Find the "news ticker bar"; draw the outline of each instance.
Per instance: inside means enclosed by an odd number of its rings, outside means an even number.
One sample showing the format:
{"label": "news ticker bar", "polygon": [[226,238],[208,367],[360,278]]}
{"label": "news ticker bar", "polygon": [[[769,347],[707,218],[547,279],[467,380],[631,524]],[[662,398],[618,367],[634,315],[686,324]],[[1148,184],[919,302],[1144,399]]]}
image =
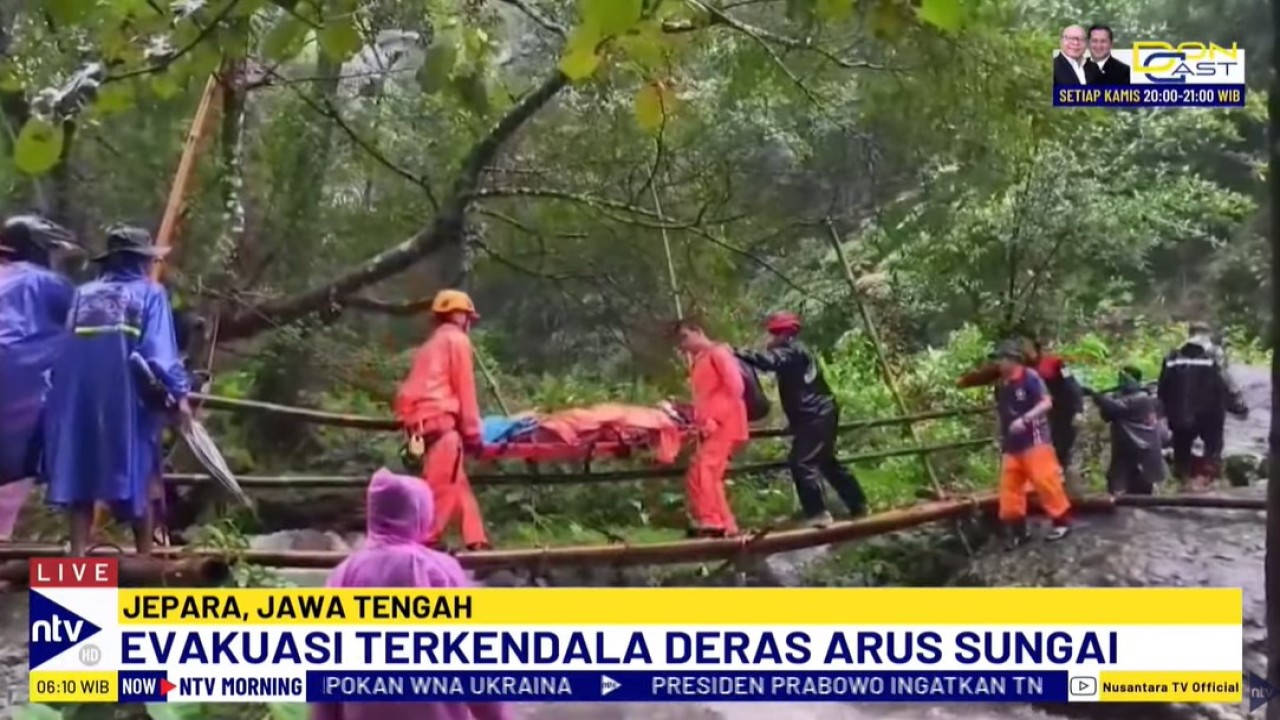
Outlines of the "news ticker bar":
{"label": "news ticker bar", "polygon": [[1180,85],[1149,85],[1122,87],[1072,87],[1054,86],[1053,105],[1059,107],[1106,107],[1129,108],[1184,107],[1241,107],[1245,104],[1247,87],[1242,84],[1206,84]]}
{"label": "news ticker bar", "polygon": [[310,671],[272,676],[186,675],[164,671],[72,671],[31,673],[30,681],[31,702],[117,703],[186,702],[604,702],[1016,702],[1020,703],[1105,702],[1180,702],[1235,703],[1243,699],[1243,681],[1241,672],[1171,672],[1003,671],[959,672],[935,671],[835,672],[718,671],[714,672],[588,671],[501,672],[497,671],[405,672]]}

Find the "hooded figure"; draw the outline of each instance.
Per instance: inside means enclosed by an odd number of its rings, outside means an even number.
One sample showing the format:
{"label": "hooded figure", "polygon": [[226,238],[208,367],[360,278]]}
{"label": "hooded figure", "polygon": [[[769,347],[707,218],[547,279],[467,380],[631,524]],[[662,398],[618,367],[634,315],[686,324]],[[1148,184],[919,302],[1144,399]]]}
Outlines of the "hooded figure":
{"label": "hooded figure", "polygon": [[818,360],[798,338],[802,325],[799,315],[782,311],[766,318],[765,329],[769,336],[767,349],[762,352],[735,350],[738,358],[758,370],[774,373],[777,379],[779,399],[786,415],[793,439],[789,459],[790,470],[800,504],[808,525],[823,528],[833,520],[826,507],[822,486],[823,477],[836,492],[852,516],[860,516],[866,513],[866,499],[857,479],[836,457],[836,444],[840,410],[833,393],[825,380]]}
{"label": "hooded figure", "polygon": [[1165,465],[1162,452],[1162,429],[1159,401],[1143,387],[1141,370],[1128,366],[1120,371],[1118,389],[1109,395],[1089,391],[1103,419],[1110,424],[1111,446],[1110,464],[1107,473],[1108,492],[1112,494],[1151,495],[1156,485],[1165,479]]}
{"label": "hooded figure", "polygon": [[65,323],[75,290],[69,279],[49,269],[55,249],[75,246],[70,233],[58,225],[38,216],[17,216],[6,221],[0,231],[0,541],[9,539],[36,475],[42,445],[41,420],[48,391],[50,371],[66,339]]}
{"label": "hooded figure", "polygon": [[[332,588],[466,588],[471,585],[457,560],[447,554],[424,547],[421,540],[433,523],[433,495],[419,479],[395,474],[384,468],[374,474],[367,492],[367,537],[364,546],[346,559],[330,575],[325,586]],[[507,706],[500,703],[397,703],[377,702],[317,704],[310,705],[310,720],[479,720],[508,720],[511,714]]]}
{"label": "hooded figure", "polygon": [[[1181,481],[1191,480],[1193,487],[1203,487],[1220,476],[1226,412],[1247,416],[1248,410],[1227,371],[1225,353],[1212,339],[1210,327],[1203,323],[1192,323],[1187,341],[1165,357],[1158,383],[1158,396],[1165,410],[1172,435],[1174,476]],[[1198,459],[1192,454],[1196,439],[1203,441],[1203,455]]]}
{"label": "hooded figure", "polygon": [[174,400],[181,422],[190,422],[189,381],[175,338],[172,312],[165,288],[147,276],[155,259],[162,256],[145,230],[120,226],[108,232],[106,253],[94,259],[103,266],[100,277],[77,290],[70,315],[71,339],[54,367],[45,424],[44,479],[49,483],[48,502],[71,511],[71,555],[83,555],[88,542],[95,501],[107,503],[116,517],[132,523],[139,553],[151,552],[152,542],[150,490],[161,464],[161,436],[167,410],[147,401],[143,379],[137,375],[137,363],[146,363]]}

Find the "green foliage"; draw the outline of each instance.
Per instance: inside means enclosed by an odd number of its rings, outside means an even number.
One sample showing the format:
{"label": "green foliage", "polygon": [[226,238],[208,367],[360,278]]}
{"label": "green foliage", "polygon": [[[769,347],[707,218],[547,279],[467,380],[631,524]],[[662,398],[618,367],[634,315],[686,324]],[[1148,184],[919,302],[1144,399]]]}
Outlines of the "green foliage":
{"label": "green foliage", "polygon": [[14,151],[14,163],[19,170],[32,175],[42,174],[53,168],[58,162],[63,150],[65,138],[63,128],[59,125],[40,118],[32,118],[23,127],[17,139]]}

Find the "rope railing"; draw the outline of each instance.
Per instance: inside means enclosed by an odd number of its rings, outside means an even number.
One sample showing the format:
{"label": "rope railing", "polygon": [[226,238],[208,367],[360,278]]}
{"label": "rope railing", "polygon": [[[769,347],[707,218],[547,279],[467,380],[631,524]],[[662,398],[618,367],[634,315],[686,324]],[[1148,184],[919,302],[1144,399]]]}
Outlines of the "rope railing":
{"label": "rope railing", "polygon": [[[238,399],[195,393],[190,397],[203,408],[220,411],[286,416],[308,423],[338,427],[394,432],[400,430],[400,424],[394,419],[297,407],[261,401]],[[841,424],[838,429],[843,432],[965,416],[992,412],[992,406],[974,406],[970,407],[934,410],[908,415],[855,421]],[[791,436],[791,431],[786,428],[766,428],[753,430],[751,438],[769,438]]]}
{"label": "rope railing", "polygon": [[[476,474],[468,477],[475,486],[529,485],[563,485],[634,481],[683,477],[687,467],[670,467],[583,473],[539,474]],[[238,481],[243,489],[284,489],[361,488],[368,484],[368,475],[358,476],[238,476]],[[994,438],[980,438],[954,442],[902,448],[852,455],[841,459],[843,463],[861,463],[898,457],[918,455],[965,449],[994,444]],[[737,476],[787,469],[787,461],[771,461],[739,465],[728,469],[727,474]],[[202,474],[167,474],[165,481],[180,486],[188,486],[214,482],[210,476]]]}

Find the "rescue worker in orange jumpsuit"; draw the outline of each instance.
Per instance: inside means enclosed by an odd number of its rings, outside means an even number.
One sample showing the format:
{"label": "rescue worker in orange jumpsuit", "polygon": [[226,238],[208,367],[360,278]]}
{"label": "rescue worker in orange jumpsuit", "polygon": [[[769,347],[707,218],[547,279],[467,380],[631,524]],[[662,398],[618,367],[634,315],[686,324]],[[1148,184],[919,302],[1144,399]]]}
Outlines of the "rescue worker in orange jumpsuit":
{"label": "rescue worker in orange jumpsuit", "polygon": [[1005,528],[1008,548],[1018,547],[1028,539],[1026,524],[1028,482],[1033,487],[1045,512],[1054,526],[1045,539],[1050,541],[1059,540],[1070,532],[1070,504],[1064,489],[1063,471],[1052,443],[1048,417],[1053,405],[1053,399],[1040,376],[1024,364],[1024,355],[1017,343],[1001,343],[991,358],[997,362],[1000,375],[995,391],[1002,458],[999,488],[999,517]]}
{"label": "rescue worker in orange jumpsuit", "polygon": [[464,292],[448,289],[436,294],[431,307],[437,327],[416,354],[411,371],[399,389],[395,401],[395,414],[408,434],[411,455],[423,454],[422,475],[432,491],[436,511],[424,543],[438,547],[449,527],[460,518],[463,543],[468,550],[487,549],[489,545],[479,507],[465,471],[463,456],[465,451],[476,452],[483,447],[481,418],[475,385],[472,348],[468,333],[472,323],[479,319],[471,298]]}
{"label": "rescue worker in orange jumpsuit", "polygon": [[690,358],[690,380],[695,428],[698,436],[697,446],[686,476],[688,510],[692,520],[690,537],[721,537],[737,535],[739,530],[728,501],[725,488],[725,474],[734,452],[748,440],[748,425],[742,368],[729,345],[713,342],[698,324],[680,320],[675,329],[679,348]]}

